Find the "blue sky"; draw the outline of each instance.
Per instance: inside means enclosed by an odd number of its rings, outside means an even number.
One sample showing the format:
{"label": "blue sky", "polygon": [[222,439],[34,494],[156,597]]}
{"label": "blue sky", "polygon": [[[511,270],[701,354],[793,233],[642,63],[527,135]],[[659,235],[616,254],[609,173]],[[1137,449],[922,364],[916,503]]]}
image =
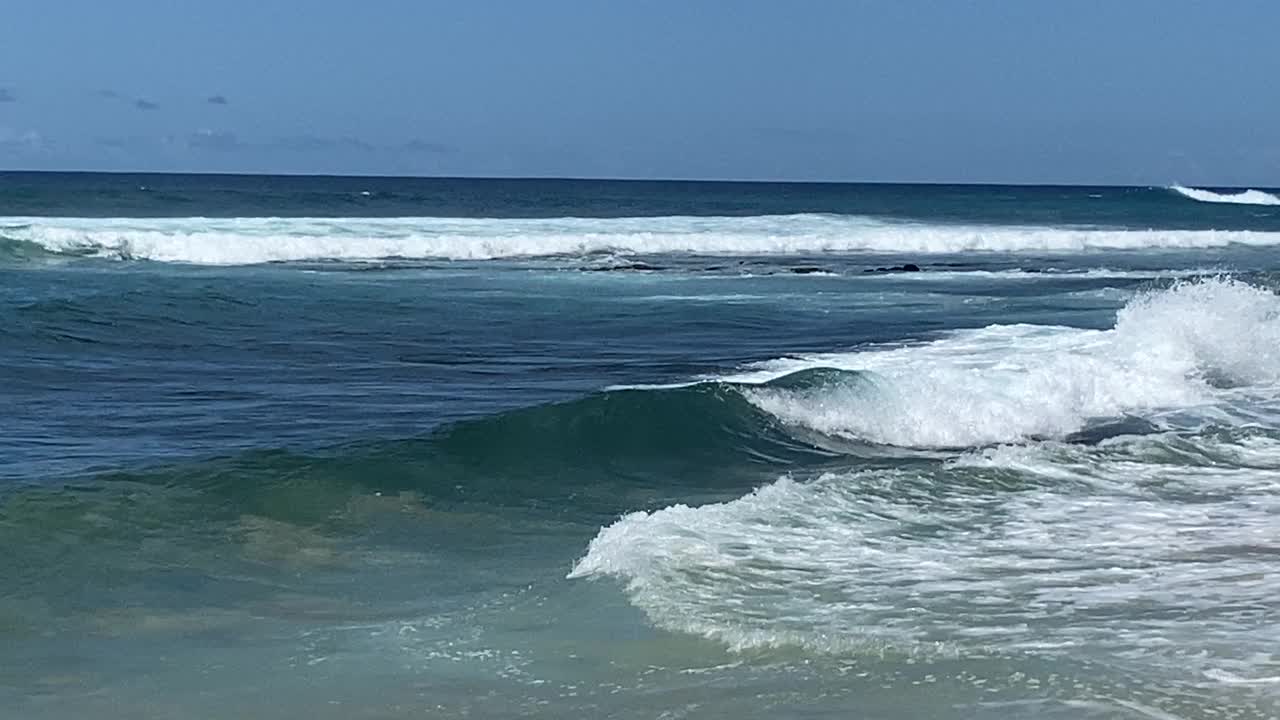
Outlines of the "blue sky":
{"label": "blue sky", "polygon": [[1121,2],[846,0],[498,0],[242,1],[51,0],[8,4],[0,34],[0,168],[466,175],[916,181],[1280,185],[1280,3],[1272,1],[1125,0]]}

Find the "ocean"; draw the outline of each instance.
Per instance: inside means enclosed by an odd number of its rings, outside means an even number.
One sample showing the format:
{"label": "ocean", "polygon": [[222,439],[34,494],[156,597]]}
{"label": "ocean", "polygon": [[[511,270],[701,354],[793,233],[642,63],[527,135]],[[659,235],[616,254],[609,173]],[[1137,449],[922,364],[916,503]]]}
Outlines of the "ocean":
{"label": "ocean", "polygon": [[1280,716],[1280,195],[1268,189],[814,184],[0,173],[0,717],[20,719],[115,718],[862,718],[1261,720]]}

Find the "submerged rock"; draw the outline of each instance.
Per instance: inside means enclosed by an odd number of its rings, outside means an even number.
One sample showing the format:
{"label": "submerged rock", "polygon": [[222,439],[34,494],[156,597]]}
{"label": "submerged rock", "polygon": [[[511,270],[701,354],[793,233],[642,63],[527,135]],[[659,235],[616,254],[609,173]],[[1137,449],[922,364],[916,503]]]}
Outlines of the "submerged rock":
{"label": "submerged rock", "polygon": [[581,269],[585,271],[598,272],[639,271],[654,271],[663,270],[663,267],[637,261],[633,262],[619,264],[587,266]]}
{"label": "submerged rock", "polygon": [[895,266],[870,268],[863,271],[870,273],[889,273],[912,272],[920,272],[921,268],[917,265],[912,263]]}

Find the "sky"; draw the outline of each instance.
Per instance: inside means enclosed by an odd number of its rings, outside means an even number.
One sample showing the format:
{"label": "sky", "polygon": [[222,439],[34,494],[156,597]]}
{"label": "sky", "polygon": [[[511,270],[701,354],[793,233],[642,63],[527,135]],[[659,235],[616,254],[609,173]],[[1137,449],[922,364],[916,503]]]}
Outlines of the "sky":
{"label": "sky", "polygon": [[7,3],[0,28],[0,169],[580,177],[1280,186],[1280,2],[1161,0],[876,0],[343,0],[49,0]]}

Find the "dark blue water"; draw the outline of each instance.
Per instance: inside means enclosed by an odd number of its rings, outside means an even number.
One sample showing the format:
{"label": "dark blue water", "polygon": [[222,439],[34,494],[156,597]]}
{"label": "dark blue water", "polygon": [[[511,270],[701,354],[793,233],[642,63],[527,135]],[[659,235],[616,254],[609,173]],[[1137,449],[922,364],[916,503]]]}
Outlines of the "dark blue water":
{"label": "dark blue water", "polygon": [[[6,215],[84,217],[322,217],[605,218],[671,216],[745,216],[823,213],[959,223],[990,223],[1024,225],[1098,225],[1142,229],[1280,229],[1280,213],[1275,206],[1191,202],[1171,189],[1154,187],[1023,186],[564,180],[516,179],[462,179],[298,176],[176,175],[0,172]],[[1220,195],[1239,191],[1218,188]]]}
{"label": "dark blue water", "polygon": [[1280,517],[1280,258],[1280,199],[1164,189],[94,175],[0,173],[0,550],[0,710],[22,718],[667,716],[1265,718],[1278,713],[1275,519]]}

